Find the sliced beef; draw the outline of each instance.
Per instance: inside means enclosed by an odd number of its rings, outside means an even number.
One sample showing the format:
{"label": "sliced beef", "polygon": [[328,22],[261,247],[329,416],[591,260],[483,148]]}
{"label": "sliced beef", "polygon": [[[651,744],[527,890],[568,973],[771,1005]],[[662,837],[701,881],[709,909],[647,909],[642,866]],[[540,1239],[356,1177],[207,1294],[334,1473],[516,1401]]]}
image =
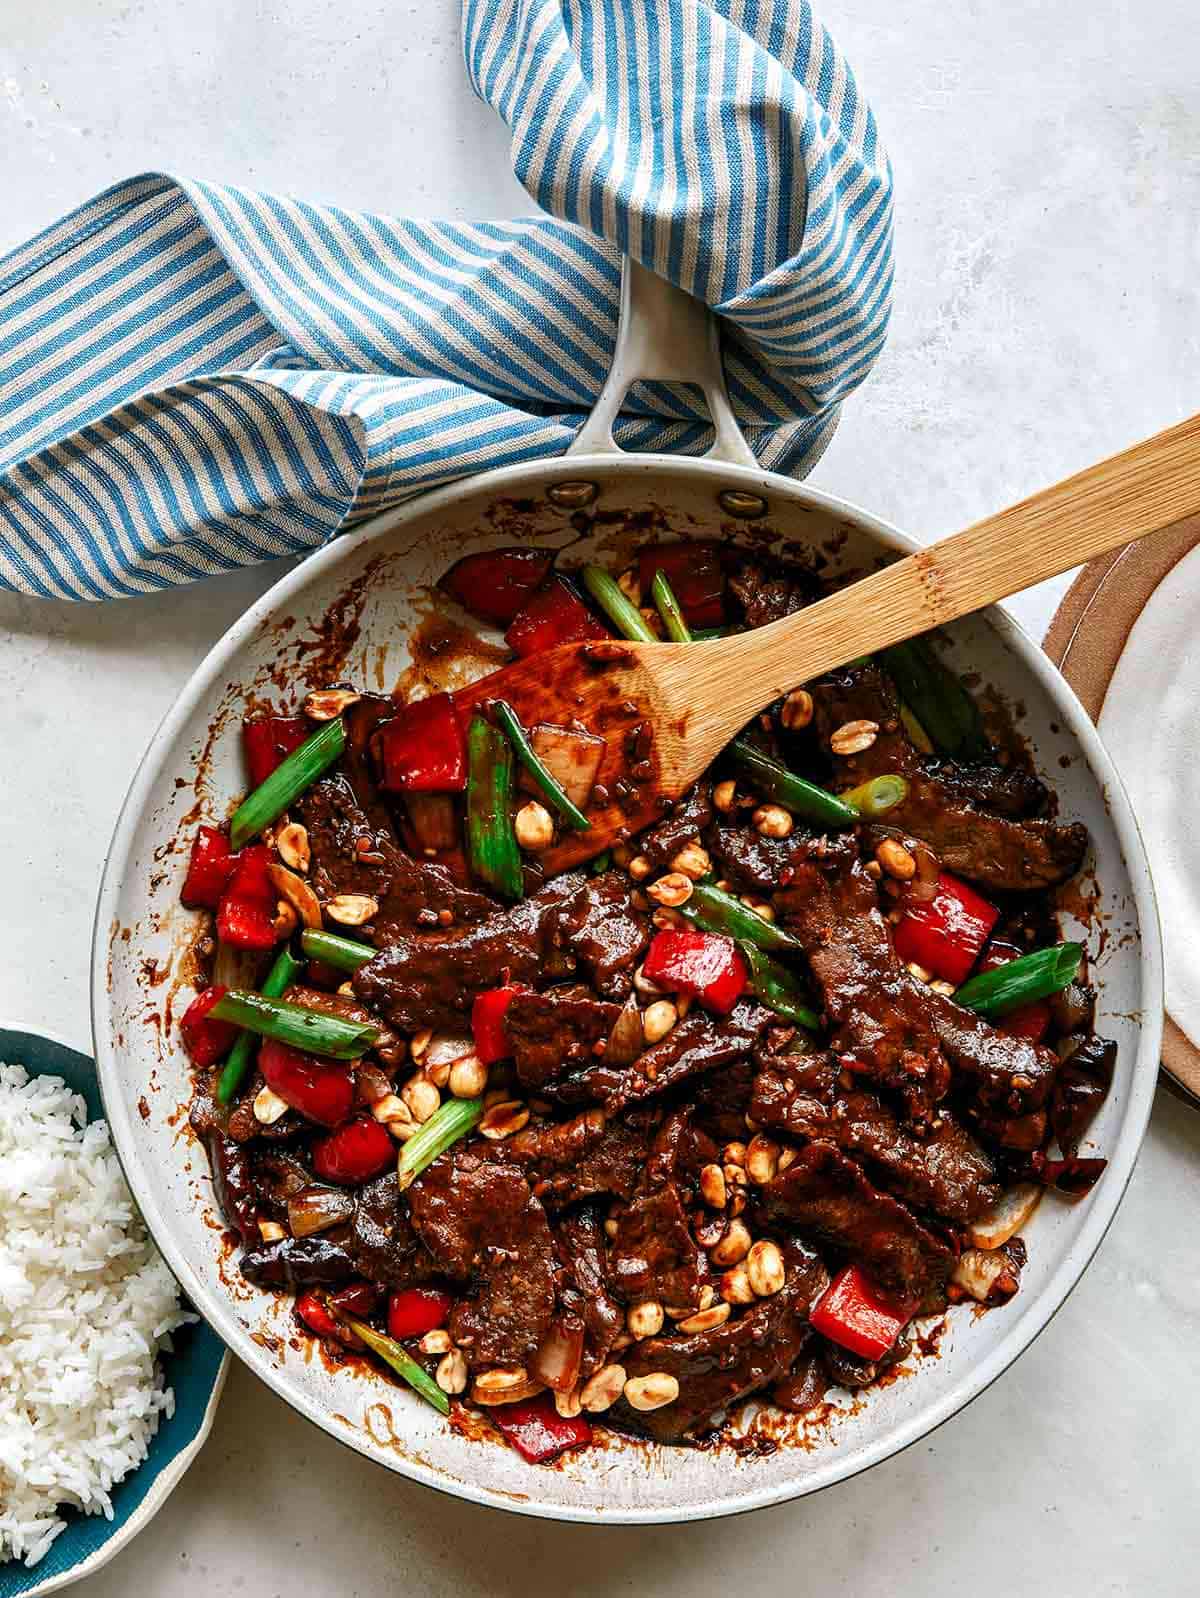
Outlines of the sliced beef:
{"label": "sliced beef", "polygon": [[462,886],[442,863],[409,857],[397,843],[385,815],[372,817],[360,806],[346,776],[329,775],[316,782],[299,801],[299,816],[307,830],[312,858],[311,881],[321,901],[339,894],[365,894],[377,899],[381,908],[372,923],[372,940],[382,948],[413,928],[438,924],[440,911],[448,912],[456,925],[479,921],[495,913],[497,906],[493,899]]}
{"label": "sliced beef", "polygon": [[518,1168],[461,1146],[436,1159],[407,1192],[414,1229],[443,1273],[467,1286],[467,1294],[456,1302],[448,1327],[453,1341],[465,1350],[473,1365],[523,1363],[533,1356],[549,1328],[555,1305],[556,1250],[543,1208]]}
{"label": "sliced beef", "polygon": [[683,1191],[691,1192],[702,1168],[718,1159],[719,1150],[711,1138],[698,1124],[693,1107],[685,1106],[672,1111],[657,1130],[646,1167],[646,1184],[651,1187],[666,1183],[678,1184]]}
{"label": "sliced beef", "polygon": [[795,841],[771,839],[761,836],[751,828],[720,824],[709,835],[710,852],[720,868],[719,874],[730,880],[737,890],[747,893],[770,893],[790,880]]}
{"label": "sliced beef", "polygon": [[641,1111],[608,1122],[603,1111],[593,1108],[564,1123],[527,1129],[505,1143],[506,1155],[528,1170],[535,1194],[546,1209],[554,1213],[575,1202],[604,1195],[627,1201],[636,1191],[649,1154],[649,1116]]}
{"label": "sliced beef", "polygon": [[258,1121],[253,1108],[257,1095],[266,1086],[265,1079],[255,1067],[241,1087],[239,1099],[224,1113],[224,1126],[229,1137],[239,1143],[259,1142],[274,1143],[288,1142],[301,1133],[307,1124],[302,1116],[290,1109],[284,1112],[279,1119],[268,1124]]}
{"label": "sliced beef", "polygon": [[615,1340],[624,1331],[625,1317],[622,1307],[613,1295],[606,1253],[603,1225],[604,1213],[599,1204],[582,1204],[560,1218],[555,1228],[567,1280],[561,1292],[563,1304],[581,1319],[585,1330],[585,1345],[582,1369],[585,1378],[603,1364]]}
{"label": "sliced beef", "polygon": [[406,1057],[406,1043],[389,1027],[380,1023],[379,1018],[349,995],[334,993],[300,984],[291,984],[283,996],[288,1002],[354,1023],[376,1026],[379,1030],[380,1036],[372,1051],[386,1067],[402,1064]]}
{"label": "sliced beef", "polygon": [[436,1263],[417,1235],[409,1218],[407,1205],[402,1203],[397,1174],[393,1171],[375,1179],[358,1191],[349,1245],[356,1272],[367,1279],[393,1290],[424,1282],[438,1274]]}
{"label": "sliced beef", "polygon": [[808,1307],[827,1278],[815,1255],[795,1245],[786,1250],[787,1279],[783,1290],[714,1329],[689,1336],[645,1339],[624,1352],[621,1359],[629,1378],[661,1372],[676,1376],[680,1390],[677,1401],[650,1412],[637,1412],[621,1398],[607,1417],[622,1427],[665,1444],[715,1427],[726,1413],[755,1392],[784,1380],[811,1335],[807,1322]]}
{"label": "sliced beef", "polygon": [[614,1293],[628,1304],[651,1299],[665,1305],[691,1308],[697,1304],[707,1265],[706,1257],[691,1233],[684,1205],[676,1184],[668,1181],[615,1213],[617,1232],[611,1243],[610,1266]]}
{"label": "sliced beef", "polygon": [[555,931],[556,942],[580,962],[600,993],[610,998],[623,999],[631,992],[633,973],[650,939],[650,917],[632,906],[630,883],[623,873],[615,870],[586,878],[562,909]]}
{"label": "sliced beef", "polygon": [[222,1216],[243,1242],[258,1235],[256,1223],[258,1204],[252,1166],[248,1151],[244,1146],[225,1134],[219,1126],[212,1126],[205,1135],[212,1173],[214,1192]]}
{"label": "sliced beef", "polygon": [[297,1155],[285,1149],[266,1148],[252,1152],[253,1177],[262,1201],[263,1214],[278,1221],[287,1222],[289,1200],[314,1182],[309,1169]]}
{"label": "sliced beef", "polygon": [[860,1265],[884,1295],[913,1306],[929,1301],[943,1287],[953,1256],[899,1201],[876,1190],[858,1165],[831,1144],[814,1142],[802,1149],[793,1164],[756,1193],[759,1213],[767,1225],[794,1229],[810,1241]]}
{"label": "sliced beef", "polygon": [[536,993],[518,994],[505,1011],[503,1026],[521,1083],[529,1091],[537,1093],[548,1081],[594,1060],[596,1044],[606,1041],[622,1009],[618,1004],[598,999],[587,988],[571,985]]}
{"label": "sliced beef", "polygon": [[662,1040],[645,1051],[628,1067],[613,1067],[602,1062],[549,1084],[543,1092],[551,1101],[567,1104],[600,1102],[610,1116],[618,1114],[628,1106],[660,1094],[686,1080],[748,1055],[765,1029],[776,1019],[773,1013],[751,1002],[739,1002],[727,1018],[715,1018],[695,1009],[680,1022]]}
{"label": "sliced beef", "polygon": [[674,803],[664,819],[641,835],[637,841],[637,853],[645,857],[655,867],[668,865],[686,844],[697,839],[712,820],[714,813],[708,784],[704,782],[695,786]]}
{"label": "sliced beef", "polygon": [[1000,1192],[993,1160],[944,1107],[923,1137],[918,1137],[884,1102],[870,1092],[842,1091],[834,1086],[836,1071],[827,1064],[824,1069],[826,1084],[813,1083],[814,1069],[804,1060],[779,1057],[758,1072],[750,1112],[755,1122],[803,1138],[832,1142],[864,1163],[882,1186],[917,1207],[956,1222],[968,1222],[995,1202]]}
{"label": "sliced beef", "polygon": [[[879,667],[871,663],[834,672],[813,685],[816,729],[825,748],[832,732],[849,720],[870,719],[881,728],[870,750],[835,762],[840,768],[838,785],[851,786],[875,775],[896,771],[908,778],[908,796],[887,814],[887,823],[929,843],[945,869],[995,890],[1028,891],[1063,882],[1080,868],[1088,843],[1086,829],[1079,824],[1061,825],[1044,819],[1013,819],[1013,813],[1034,799],[1033,780],[1010,775],[1004,767],[980,768],[986,775],[943,761],[924,759],[907,738],[899,719],[899,702],[889,676]],[[986,807],[989,795],[999,800],[1003,814]]]}
{"label": "sliced beef", "polygon": [[814,573],[804,568],[770,561],[757,557],[741,561],[729,578],[729,589],[742,608],[745,624],[752,628],[768,624],[799,611],[820,596],[820,585]]}
{"label": "sliced beef", "polygon": [[852,840],[815,840],[795,848],[789,884],[776,895],[775,906],[781,922],[802,943],[833,1031],[831,1045],[850,1067],[900,1095],[912,1120],[928,1120],[949,1086],[950,1071],[930,1015],[930,991],[910,975],[894,953],[888,927],[879,909],[875,885],[859,861]]}
{"label": "sliced beef", "polygon": [[1055,1083],[1050,1115],[1055,1137],[1064,1153],[1072,1157],[1104,1101],[1111,1084],[1117,1053],[1117,1043],[1098,1036],[1085,1038],[1059,1069]]}
{"label": "sliced beef", "polygon": [[401,1031],[411,1032],[426,1026],[462,1027],[477,993],[507,980],[530,986],[570,974],[570,961],[555,945],[558,913],[585,884],[583,873],[566,873],[547,884],[536,894],[477,923],[441,934],[402,934],[355,974],[352,985],[363,1002]]}
{"label": "sliced beef", "polygon": [[966,1088],[969,1097],[992,1115],[1021,1116],[1046,1104],[1060,1063],[1053,1050],[1001,1032],[979,1016],[954,1003],[952,999],[930,992],[928,1002],[932,1023],[943,1051],[955,1069],[956,1080]]}
{"label": "sliced beef", "polygon": [[756,1070],[755,1061],[743,1055],[728,1064],[710,1071],[697,1081],[692,1096],[698,1125],[720,1144],[744,1140],[747,1131],[745,1118],[750,1108]]}
{"label": "sliced beef", "polygon": [[347,1244],[323,1235],[316,1235],[298,1239],[287,1238],[246,1248],[240,1258],[240,1271],[250,1281],[261,1288],[292,1291],[309,1286],[335,1286],[351,1280],[356,1274],[354,1260]]}

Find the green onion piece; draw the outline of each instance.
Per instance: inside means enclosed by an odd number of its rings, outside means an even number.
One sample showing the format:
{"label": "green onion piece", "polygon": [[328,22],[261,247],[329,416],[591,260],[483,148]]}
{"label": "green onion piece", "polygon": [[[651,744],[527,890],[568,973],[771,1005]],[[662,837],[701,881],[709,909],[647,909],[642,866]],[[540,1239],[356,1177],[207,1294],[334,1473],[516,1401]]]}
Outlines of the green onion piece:
{"label": "green onion piece", "polygon": [[817,1031],[820,1026],[820,1017],[804,1001],[805,995],[792,973],[748,940],[741,940],[740,945],[750,967],[752,989],[758,998],[768,1007],[810,1031]]}
{"label": "green onion piece", "polygon": [[[244,1030],[236,1040],[221,1072],[216,1095],[218,1103],[225,1105],[231,1102],[254,1058],[258,1041],[255,1033]],[[270,998],[278,998],[302,974],[303,965],[292,956],[289,948],[285,946],[279,952],[260,988],[261,995]]]}
{"label": "green onion piece", "polygon": [[853,826],[859,819],[858,812],[836,795],[796,775],[740,736],[730,743],[727,750],[760,792],[807,820],[821,825],[837,827]]}
{"label": "green onion piece", "polygon": [[513,752],[506,737],[481,716],[473,717],[467,738],[468,772],[466,799],[466,832],[468,865],[474,874],[508,900],[520,899],[524,889],[523,868],[509,810],[514,786]]}
{"label": "green onion piece", "polygon": [[691,634],[691,640],[697,642],[726,637],[730,634],[731,629],[725,627],[693,628]]}
{"label": "green onion piece", "polygon": [[768,921],[734,896],[705,881],[694,884],[691,895],[681,908],[683,914],[706,930],[727,935],[740,942],[751,942],[759,949],[769,952],[783,951],[800,952],[802,947],[797,940],[776,924]]}
{"label": "green onion piece", "polygon": [[518,758],[532,777],[543,794],[576,830],[590,830],[591,823],[572,801],[533,748],[518,717],[510,705],[502,700],[491,701],[491,709],[502,729],[509,739]]}
{"label": "green onion piece", "polygon": [[244,800],[233,816],[230,832],[231,848],[236,852],[279,816],[339,758],[345,747],[345,731],[343,721],[339,718],[323,725],[282,761],[275,771]]}
{"label": "green onion piece", "polygon": [[899,719],[912,744],[923,754],[930,755],[935,753],[933,742],[915,714],[907,704],[901,702],[899,709]]}
{"label": "green onion piece", "polygon": [[956,758],[977,759],[986,755],[990,747],[977,706],[955,673],[948,668],[924,638],[914,638],[883,650],[880,657],[900,693],[937,749]]}
{"label": "green onion piece", "polygon": [[592,860],[589,868],[592,874],[598,875],[608,870],[612,862],[611,851],[605,850]]}
{"label": "green onion piece", "polygon": [[246,990],[229,990],[208,1013],[212,1019],[228,1021],[297,1049],[338,1059],[354,1059],[366,1052],[379,1038],[379,1029],[372,1024],[351,1022],[286,1001]]}
{"label": "green onion piece", "polygon": [[377,1331],[368,1324],[352,1316],[346,1315],[340,1317],[371,1351],[388,1365],[423,1398],[445,1416],[450,1412],[449,1399],[425,1370],[397,1341]]}
{"label": "green onion piece", "polygon": [[301,935],[301,947],[304,954],[313,960],[319,961],[337,970],[352,974],[373,958],[378,951],[373,947],[356,940],[321,930],[305,929]]}
{"label": "green onion piece", "polygon": [[653,643],[659,641],[635,605],[627,598],[611,575],[598,566],[590,564],[584,566],[581,576],[586,588],[622,636],[629,640]]}
{"label": "green onion piece", "polygon": [[446,1100],[439,1108],[401,1148],[398,1163],[399,1184],[402,1191],[408,1187],[416,1177],[442,1153],[476,1126],[483,1116],[483,1102],[481,1098]]}
{"label": "green onion piece", "polygon": [[838,797],[843,803],[852,807],[863,817],[868,819],[877,818],[887,813],[906,798],[909,786],[905,778],[897,774],[885,774],[869,780],[851,790],[840,793]]}
{"label": "green onion piece", "polygon": [[652,598],[662,620],[667,637],[677,643],[690,643],[694,639],[664,571],[660,569],[654,575],[652,586]]}
{"label": "green onion piece", "polygon": [[1000,967],[973,976],[955,992],[954,1002],[987,1017],[998,1017],[1059,992],[1074,980],[1083,958],[1083,945],[1076,943],[1063,943],[1016,958]]}

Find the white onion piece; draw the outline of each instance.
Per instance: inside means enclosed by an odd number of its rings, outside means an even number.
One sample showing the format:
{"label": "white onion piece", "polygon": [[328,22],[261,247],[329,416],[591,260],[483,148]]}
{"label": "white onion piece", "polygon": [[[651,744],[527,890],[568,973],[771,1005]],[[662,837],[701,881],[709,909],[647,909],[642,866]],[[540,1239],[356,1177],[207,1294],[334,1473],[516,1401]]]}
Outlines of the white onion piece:
{"label": "white onion piece", "polygon": [[[585,809],[591,794],[606,746],[606,741],[597,735],[545,723],[534,726],[530,736],[530,741],[534,751],[565,792],[568,798],[580,809]],[[537,789],[527,774],[523,774],[522,785]]]}
{"label": "white onion piece", "polygon": [[978,1248],[988,1250],[997,1249],[1018,1233],[1031,1217],[1041,1199],[1044,1189],[1039,1183],[1018,1183],[1006,1190],[991,1208],[967,1227],[967,1234],[972,1244]]}
{"label": "white onion piece", "polygon": [[544,1337],[529,1366],[530,1375],[537,1381],[558,1392],[570,1392],[578,1379],[582,1355],[583,1331],[581,1325],[570,1332],[556,1322]]}
{"label": "white onion piece", "polygon": [[450,1066],[467,1055],[473,1054],[475,1046],[472,1037],[449,1034],[435,1034],[421,1060],[422,1067],[428,1072],[431,1067]]}
{"label": "white onion piece", "polygon": [[998,1278],[1012,1268],[1012,1263],[1004,1253],[998,1250],[987,1250],[976,1248],[967,1248],[960,1256],[949,1279],[978,1302],[983,1303],[987,1301]]}
{"label": "white onion piece", "polygon": [[354,1213],[354,1200],[350,1194],[340,1189],[312,1186],[303,1188],[288,1199],[289,1226],[293,1236],[297,1238],[313,1235],[349,1221]]}

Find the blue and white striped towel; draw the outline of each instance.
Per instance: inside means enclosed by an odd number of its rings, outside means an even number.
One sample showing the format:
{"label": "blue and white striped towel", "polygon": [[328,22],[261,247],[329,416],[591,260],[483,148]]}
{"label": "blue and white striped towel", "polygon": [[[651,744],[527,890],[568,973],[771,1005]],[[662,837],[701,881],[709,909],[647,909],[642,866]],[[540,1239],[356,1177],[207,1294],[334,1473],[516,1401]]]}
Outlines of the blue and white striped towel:
{"label": "blue and white striped towel", "polygon": [[[93,600],[135,595],[310,547],[420,490],[490,467],[563,452],[601,388],[614,339],[621,253],[628,252],[714,306],[724,317],[726,372],[735,408],[764,466],[801,474],[820,456],[843,398],[865,377],[885,338],[891,287],[891,179],[873,119],[840,53],[801,0],[463,0],[464,52],[473,87],[509,123],[514,169],[550,217],[472,224],[398,220],[155,174],[122,182],[0,262],[0,585],[35,596]],[[649,384],[632,392],[616,436],[628,447],[701,452],[709,430],[685,394]]]}

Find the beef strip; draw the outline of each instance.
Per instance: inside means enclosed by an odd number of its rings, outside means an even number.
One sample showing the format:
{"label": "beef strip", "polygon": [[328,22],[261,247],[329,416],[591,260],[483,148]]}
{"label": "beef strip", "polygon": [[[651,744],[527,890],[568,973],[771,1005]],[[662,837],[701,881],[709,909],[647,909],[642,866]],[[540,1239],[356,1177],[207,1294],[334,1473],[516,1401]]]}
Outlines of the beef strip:
{"label": "beef strip", "polygon": [[473,1365],[523,1363],[534,1355],[550,1325],[555,1305],[556,1250],[543,1208],[517,1167],[489,1158],[490,1152],[457,1147],[435,1160],[407,1190],[413,1228],[443,1272],[468,1288],[468,1295],[457,1299],[447,1327],[454,1342],[466,1351]]}
{"label": "beef strip", "polygon": [[359,1190],[351,1226],[350,1249],[356,1272],[370,1281],[394,1290],[426,1282],[437,1274],[437,1265],[413,1229],[406,1204],[402,1204],[397,1174],[394,1170],[371,1181]]}
{"label": "beef strip", "polygon": [[649,1116],[644,1110],[608,1122],[602,1110],[593,1107],[568,1121],[529,1127],[505,1143],[505,1155],[527,1170],[535,1195],[547,1210],[556,1211],[581,1200],[607,1195],[628,1201],[636,1191],[649,1152]]}
{"label": "beef strip", "polygon": [[927,1120],[949,1087],[950,1071],[929,1015],[929,990],[910,975],[893,952],[888,926],[879,909],[876,887],[858,859],[852,840],[841,838],[834,842],[819,839],[794,848],[790,883],[775,896],[778,919],[803,945],[832,1030],[831,1044],[849,1069],[859,1071],[900,1096],[911,1120]]}
{"label": "beef strip", "polygon": [[382,948],[416,927],[437,923],[440,911],[448,911],[456,925],[480,921],[497,911],[495,900],[461,886],[445,866],[435,861],[413,859],[400,848],[387,821],[373,821],[360,806],[346,776],[328,774],[312,786],[299,801],[299,816],[307,830],[312,858],[311,881],[321,901],[339,894],[363,894],[376,898],[381,908],[372,923],[372,940]]}
{"label": "beef strip", "polygon": [[954,1003],[952,999],[929,991],[928,1001],[930,1018],[943,1051],[955,1069],[956,1079],[991,1118],[1020,1117],[1047,1104],[1059,1065],[1057,1055],[1051,1049],[999,1031],[980,1016]]}
{"label": "beef strip", "polygon": [[628,1067],[616,1067],[599,1063],[547,1085],[543,1092],[552,1102],[570,1105],[599,1101],[609,1115],[616,1115],[630,1105],[657,1095],[694,1076],[728,1064],[751,1051],[761,1033],[776,1019],[773,1013],[752,1002],[740,1001],[727,1018],[715,1018],[695,1009],[657,1043],[645,1051]]}
{"label": "beef strip", "polygon": [[879,1184],[916,1207],[959,1223],[974,1219],[999,1198],[1000,1190],[993,1160],[945,1108],[940,1109],[925,1138],[917,1137],[877,1096],[864,1092],[842,1092],[836,1086],[837,1067],[826,1055],[816,1069],[808,1060],[777,1056],[756,1077],[750,1113],[755,1122],[802,1138],[829,1141],[866,1164]]}
{"label": "beef strip", "polygon": [[243,1242],[259,1236],[256,1223],[258,1208],[257,1192],[254,1182],[252,1164],[247,1149],[214,1125],[204,1134],[212,1172],[214,1193],[222,1216]]}
{"label": "beef strip", "polygon": [[633,908],[629,881],[622,872],[612,870],[597,876],[585,876],[582,885],[562,908],[555,931],[555,939],[583,964],[597,990],[607,998],[624,999],[631,992],[633,973],[650,939],[650,916]]}
{"label": "beef strip", "polygon": [[406,1042],[386,1025],[381,1025],[379,1018],[349,995],[334,993],[301,984],[293,984],[288,987],[283,996],[288,1002],[354,1023],[372,1025],[379,1029],[380,1037],[371,1050],[385,1066],[394,1067],[404,1062],[407,1050]]}
{"label": "beef strip", "polygon": [[654,867],[667,866],[688,842],[698,838],[712,820],[714,813],[708,784],[704,782],[695,786],[674,803],[665,818],[642,834],[637,841],[637,853],[647,858]]}
{"label": "beef strip", "polygon": [[477,993],[507,980],[530,985],[570,974],[569,962],[553,945],[559,913],[585,883],[582,872],[556,877],[536,894],[477,923],[441,934],[402,934],[353,975],[354,990],[366,1004],[400,1030],[408,1033],[426,1026],[462,1027]]}
{"label": "beef strip", "polygon": [[860,1264],[884,1296],[913,1307],[930,1301],[943,1286],[952,1261],[951,1251],[921,1225],[903,1203],[876,1190],[858,1165],[829,1143],[814,1142],[802,1149],[793,1164],[754,1194],[759,1215],[767,1225],[798,1230],[803,1237]]}
{"label": "beef strip", "polygon": [[723,1414],[755,1392],[784,1379],[810,1337],[807,1309],[828,1278],[815,1255],[798,1245],[789,1245],[784,1253],[788,1277],[782,1290],[714,1329],[688,1336],[646,1338],[623,1353],[622,1362],[630,1379],[661,1371],[677,1378],[680,1396],[672,1403],[648,1412],[634,1410],[622,1397],[606,1417],[623,1427],[662,1443],[672,1443],[718,1424]]}
{"label": "beef strip", "polygon": [[794,613],[820,597],[820,584],[814,573],[804,568],[758,559],[743,561],[729,578],[729,589],[742,608],[745,624],[751,628],[765,625]]}
{"label": "beef strip", "polygon": [[574,975],[578,965],[603,994],[622,998],[632,985],[632,972],[649,935],[649,917],[632,909],[628,880],[614,871],[594,878],[579,870],[556,877],[531,896],[479,922],[443,933],[402,933],[353,976],[353,986],[361,999],[400,1030],[410,1032],[424,1026],[461,1026],[476,993],[506,981],[536,986]]}
{"label": "beef strip", "polygon": [[[814,725],[825,748],[832,732],[848,721],[868,718],[881,727],[870,750],[834,762],[839,766],[837,786],[852,786],[874,775],[897,771],[908,779],[906,799],[887,813],[887,823],[928,842],[945,869],[998,891],[1030,891],[1063,882],[1079,869],[1088,845],[1086,829],[1078,823],[1063,825],[1043,819],[1014,819],[1012,814],[1035,799],[1030,780],[1012,776],[1003,768],[983,768],[987,777],[945,761],[926,761],[907,738],[899,719],[899,702],[889,676],[872,662],[831,673],[812,686],[815,709]],[[998,814],[985,807],[989,796],[998,798],[1006,813]]]}
{"label": "beef strip", "polygon": [[628,1304],[650,1299],[669,1306],[692,1308],[697,1305],[707,1266],[706,1258],[689,1229],[687,1213],[677,1184],[668,1182],[634,1199],[632,1203],[615,1213],[617,1230],[611,1244],[610,1265],[614,1293]]}
{"label": "beef strip", "polygon": [[1082,1139],[1102,1104],[1111,1084],[1117,1053],[1117,1043],[1099,1036],[1091,1036],[1083,1039],[1061,1066],[1056,1079],[1050,1115],[1055,1137],[1064,1153],[1069,1156],[1076,1155]]}
{"label": "beef strip", "polygon": [[556,1235],[567,1280],[561,1294],[564,1304],[580,1317],[585,1329],[585,1346],[582,1370],[584,1379],[603,1364],[615,1340],[624,1329],[626,1316],[613,1295],[607,1261],[603,1226],[604,1212],[599,1204],[582,1204],[560,1218],[556,1224]]}
{"label": "beef strip", "polygon": [[241,1255],[240,1268],[246,1279],[263,1288],[293,1292],[307,1286],[336,1286],[351,1280],[357,1272],[351,1252],[345,1243],[324,1235],[315,1235],[298,1239],[287,1238],[246,1248]]}
{"label": "beef strip", "polygon": [[744,1140],[747,1131],[745,1117],[749,1111],[756,1071],[755,1061],[743,1056],[722,1067],[709,1071],[697,1081],[692,1096],[698,1125],[720,1144]]}
{"label": "beef strip", "polygon": [[521,1085],[536,1094],[548,1081],[595,1059],[594,1045],[607,1039],[622,1009],[618,1004],[597,999],[591,991],[576,984],[537,993],[518,994],[504,1013],[503,1025]]}
{"label": "beef strip", "polygon": [[737,890],[748,893],[768,893],[787,883],[790,876],[795,845],[794,839],[780,840],[763,837],[749,825],[742,827],[721,823],[708,834],[710,852],[721,868],[720,874],[729,880]]}

